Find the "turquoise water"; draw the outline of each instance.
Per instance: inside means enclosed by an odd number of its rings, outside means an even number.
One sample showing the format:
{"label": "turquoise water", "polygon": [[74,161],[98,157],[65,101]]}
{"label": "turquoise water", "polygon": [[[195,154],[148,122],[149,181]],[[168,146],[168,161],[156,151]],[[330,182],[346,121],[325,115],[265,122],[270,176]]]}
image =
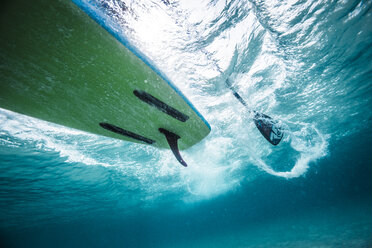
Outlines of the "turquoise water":
{"label": "turquoise water", "polygon": [[[0,109],[0,243],[2,247],[330,247],[372,247],[372,158],[370,146],[372,121],[372,5],[370,1],[143,1],[88,1],[75,1],[92,11],[118,35],[125,37],[171,79],[210,123],[213,132],[204,140],[182,154],[190,167],[181,167],[170,151],[104,138],[63,127]],[[248,111],[234,97],[224,83],[227,78],[251,108],[280,120],[287,131],[278,147],[271,146],[257,130]]]}

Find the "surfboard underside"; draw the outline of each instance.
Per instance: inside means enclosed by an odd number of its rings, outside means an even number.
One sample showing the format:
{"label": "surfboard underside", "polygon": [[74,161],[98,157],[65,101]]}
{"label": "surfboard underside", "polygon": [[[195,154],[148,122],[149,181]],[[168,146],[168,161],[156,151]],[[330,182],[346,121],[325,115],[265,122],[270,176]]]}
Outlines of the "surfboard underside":
{"label": "surfboard underside", "polygon": [[124,140],[152,145],[161,148],[169,148],[167,141],[158,128],[166,129],[180,136],[179,149],[186,149],[203,139],[210,131],[209,125],[180,92],[109,33],[72,2],[67,0],[12,0],[3,4],[0,17],[0,107],[54,123],[96,134]]}

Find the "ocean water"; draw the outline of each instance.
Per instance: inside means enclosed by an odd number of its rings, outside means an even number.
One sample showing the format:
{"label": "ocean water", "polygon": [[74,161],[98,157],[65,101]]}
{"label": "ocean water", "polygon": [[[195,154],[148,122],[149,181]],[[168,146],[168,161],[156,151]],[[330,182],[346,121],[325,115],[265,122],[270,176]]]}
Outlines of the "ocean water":
{"label": "ocean water", "polygon": [[[28,117],[0,108],[0,247],[305,247],[372,247],[372,150],[370,146],[372,122],[372,1],[292,1],[152,0],[134,1],[104,0],[74,0],[76,4],[97,17],[119,37],[124,37],[169,77],[208,121],[212,128],[210,135],[200,143],[182,153],[190,167],[182,167],[169,151],[97,136]],[[285,130],[284,138],[278,146],[271,146],[256,129],[248,110],[238,102],[224,83],[228,79],[250,107],[280,120]]]}

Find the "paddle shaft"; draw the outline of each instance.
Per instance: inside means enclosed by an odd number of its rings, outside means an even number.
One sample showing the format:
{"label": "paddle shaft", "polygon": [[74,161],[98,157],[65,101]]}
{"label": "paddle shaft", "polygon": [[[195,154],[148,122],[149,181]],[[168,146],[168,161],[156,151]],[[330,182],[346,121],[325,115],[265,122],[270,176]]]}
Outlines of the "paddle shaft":
{"label": "paddle shaft", "polygon": [[231,90],[234,96],[238,99],[240,103],[246,107],[250,113],[252,113],[256,114],[256,111],[254,110],[249,109],[247,104],[244,100],[236,91],[228,79],[226,79],[226,83],[227,87]]}

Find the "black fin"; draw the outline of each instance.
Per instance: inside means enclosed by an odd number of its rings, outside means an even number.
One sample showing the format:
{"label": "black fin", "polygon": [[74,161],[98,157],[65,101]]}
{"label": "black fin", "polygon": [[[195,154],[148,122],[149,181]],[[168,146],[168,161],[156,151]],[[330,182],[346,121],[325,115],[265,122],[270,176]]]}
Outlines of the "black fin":
{"label": "black fin", "polygon": [[189,119],[189,116],[181,112],[156,98],[150,94],[144,91],[138,90],[134,90],[133,93],[134,95],[144,102],[150,105],[155,107],[159,110],[180,121],[185,122]]}
{"label": "black fin", "polygon": [[159,128],[159,131],[164,134],[170,147],[170,148],[178,161],[184,166],[187,167],[187,164],[183,159],[180,154],[178,146],[178,140],[180,137],[180,136],[174,133],[162,128]]}
{"label": "black fin", "polygon": [[140,135],[123,129],[112,124],[106,123],[99,123],[100,126],[105,129],[118,134],[129,137],[148,144],[152,144],[156,142],[153,140]]}

